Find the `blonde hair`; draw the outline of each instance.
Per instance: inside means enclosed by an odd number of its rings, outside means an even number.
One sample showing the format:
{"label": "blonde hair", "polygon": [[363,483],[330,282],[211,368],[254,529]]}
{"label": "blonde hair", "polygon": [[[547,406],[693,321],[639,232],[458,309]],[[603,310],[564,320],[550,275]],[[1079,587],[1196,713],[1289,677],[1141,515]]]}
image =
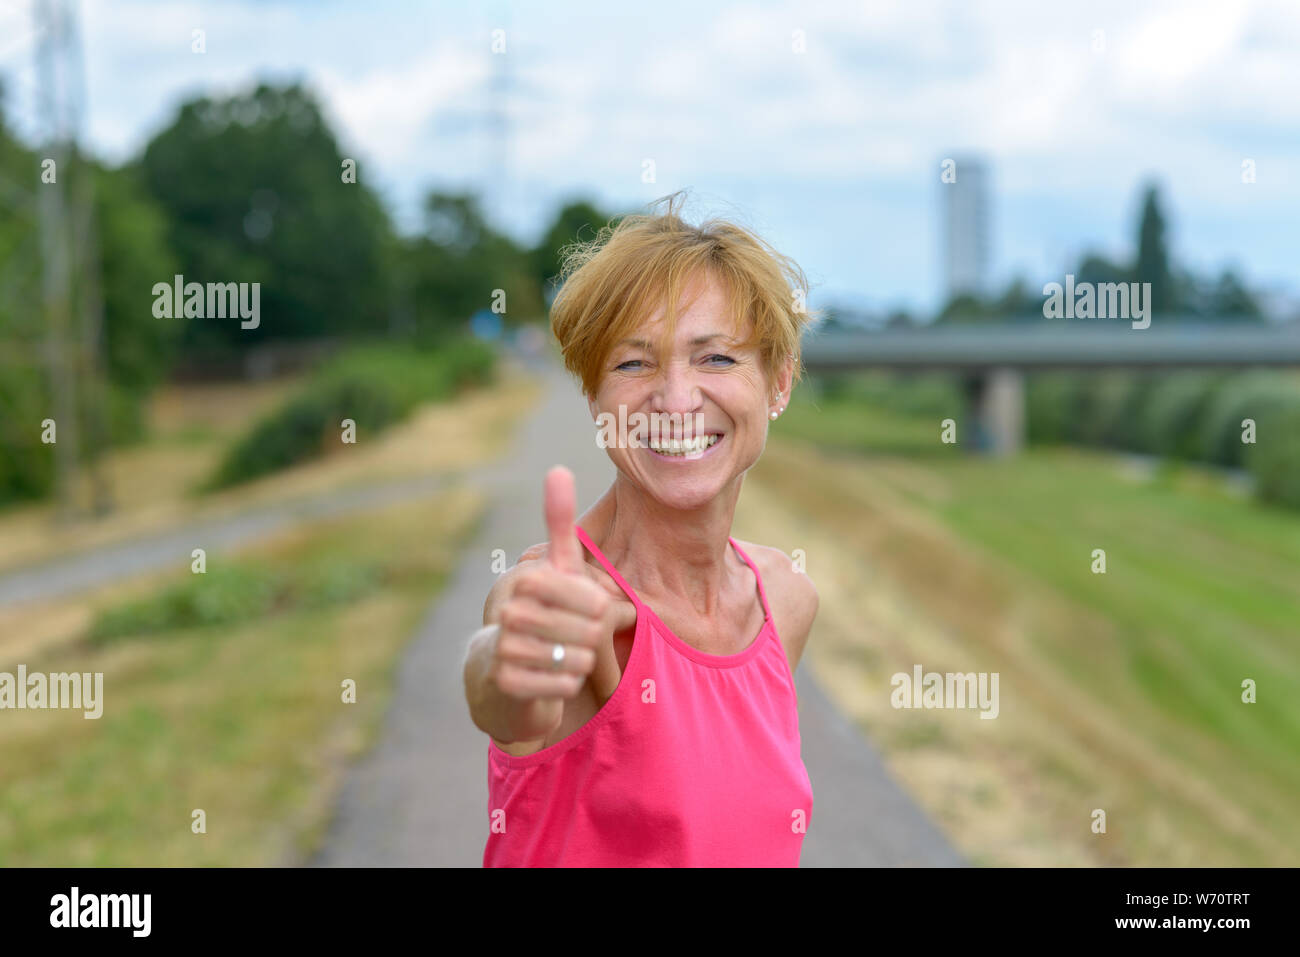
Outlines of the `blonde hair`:
{"label": "blonde hair", "polygon": [[757,346],[769,381],[775,381],[784,362],[794,359],[794,383],[802,376],[800,339],[804,328],[819,317],[805,307],[809,284],[801,268],[748,229],[715,216],[694,227],[679,216],[683,190],[651,203],[668,205],[665,212],[626,216],[615,226],[605,225],[591,241],[570,243],[561,250],[560,289],[551,307],[551,329],[559,343],[567,369],[581,380],[584,393],[594,395],[602,379],[604,365],[618,343],[628,337],[662,305],[666,311],[661,354],[666,354],[675,329],[677,303],[683,289],[695,278],[707,274],[720,282],[725,290],[733,329],[738,336],[746,318],[753,318],[753,332],[741,343],[745,347]]}

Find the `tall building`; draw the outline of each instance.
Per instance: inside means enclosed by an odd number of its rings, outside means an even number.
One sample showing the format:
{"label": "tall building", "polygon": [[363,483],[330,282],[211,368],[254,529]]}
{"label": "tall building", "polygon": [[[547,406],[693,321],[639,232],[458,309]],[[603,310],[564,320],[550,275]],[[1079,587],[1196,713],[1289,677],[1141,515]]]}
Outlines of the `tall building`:
{"label": "tall building", "polygon": [[988,166],[982,159],[968,156],[943,161],[941,165],[941,203],[943,222],[943,251],[945,287],[948,300],[959,294],[987,295],[990,291],[991,254],[990,243],[990,174]]}

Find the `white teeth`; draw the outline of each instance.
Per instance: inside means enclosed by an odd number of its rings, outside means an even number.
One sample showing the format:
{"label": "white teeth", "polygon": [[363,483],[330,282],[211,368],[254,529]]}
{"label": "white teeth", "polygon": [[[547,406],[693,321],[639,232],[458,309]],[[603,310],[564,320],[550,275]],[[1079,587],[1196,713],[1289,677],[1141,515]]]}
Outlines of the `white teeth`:
{"label": "white teeth", "polygon": [[651,448],[657,453],[665,455],[687,455],[700,453],[717,442],[721,436],[711,434],[688,440],[664,440],[657,444],[651,444]]}

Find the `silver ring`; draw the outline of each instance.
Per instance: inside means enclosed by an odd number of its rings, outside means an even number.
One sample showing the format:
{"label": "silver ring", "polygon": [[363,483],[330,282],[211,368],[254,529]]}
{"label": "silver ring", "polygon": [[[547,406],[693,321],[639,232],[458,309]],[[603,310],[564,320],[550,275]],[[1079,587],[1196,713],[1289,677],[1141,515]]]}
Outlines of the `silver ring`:
{"label": "silver ring", "polygon": [[563,643],[557,643],[553,646],[551,658],[552,670],[559,670],[565,659],[566,653],[566,649]]}

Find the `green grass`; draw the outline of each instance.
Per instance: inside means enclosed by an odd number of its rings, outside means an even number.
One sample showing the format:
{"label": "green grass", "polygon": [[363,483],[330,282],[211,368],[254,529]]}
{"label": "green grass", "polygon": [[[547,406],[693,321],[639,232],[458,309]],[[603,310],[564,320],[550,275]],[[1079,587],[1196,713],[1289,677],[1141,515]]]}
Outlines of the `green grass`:
{"label": "green grass", "polygon": [[[481,514],[481,496],[461,488],[416,505],[404,505],[312,526],[250,556],[208,555],[209,574],[162,584],[144,598],[114,601],[97,620],[114,624],[97,639],[91,637],[26,662],[30,671],[88,671],[104,673],[102,718],[86,721],[80,711],[7,712],[0,744],[0,866],[258,866],[302,862],[313,850],[326,828],[343,769],[376,735],[392,686],[394,666]],[[284,587],[300,585],[295,598],[273,608],[232,595],[256,571],[265,571]],[[208,585],[231,592],[206,615],[195,612],[194,595]],[[358,588],[350,570],[383,568],[383,574]],[[191,832],[192,810],[206,811],[206,834]],[[356,681],[356,703],[342,702],[343,679]],[[233,570],[212,575],[223,564]]]}
{"label": "green grass", "polygon": [[[779,433],[861,456],[862,469],[973,548],[1012,593],[1033,589],[1103,625],[1106,645],[1088,646],[1075,639],[1086,632],[1067,617],[1032,636],[1036,654],[1149,749],[1222,791],[1279,841],[1271,848],[1241,846],[1241,860],[1211,859],[1204,863],[1297,863],[1300,849],[1300,512],[1243,499],[1210,475],[1192,466],[1164,469],[1145,480],[1126,476],[1116,455],[1060,448],[1031,450],[1005,461],[945,453],[934,417],[906,416],[848,397],[791,407]],[[1187,840],[1222,849],[1222,822],[1201,817],[1185,823]],[[1252,677],[1258,684],[1258,703],[1241,702],[1241,681]],[[1092,573],[1092,550],[1106,550],[1107,573]],[[1090,778],[1099,788],[1108,774],[1103,768]]]}

